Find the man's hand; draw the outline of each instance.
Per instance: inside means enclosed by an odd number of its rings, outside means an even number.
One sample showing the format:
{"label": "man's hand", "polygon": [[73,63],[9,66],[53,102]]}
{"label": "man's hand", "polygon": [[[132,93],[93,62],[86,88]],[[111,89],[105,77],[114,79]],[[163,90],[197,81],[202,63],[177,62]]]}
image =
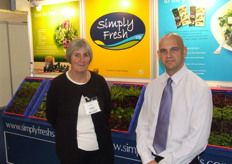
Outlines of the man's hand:
{"label": "man's hand", "polygon": [[153,160],[147,163],[148,164],[159,164],[155,161]]}

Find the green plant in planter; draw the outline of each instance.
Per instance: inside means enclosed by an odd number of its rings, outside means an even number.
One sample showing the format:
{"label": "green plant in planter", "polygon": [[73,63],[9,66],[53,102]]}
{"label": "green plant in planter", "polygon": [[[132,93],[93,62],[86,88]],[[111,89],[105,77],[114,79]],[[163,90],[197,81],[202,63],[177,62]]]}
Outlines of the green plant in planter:
{"label": "green plant in planter", "polygon": [[113,100],[120,100],[120,101],[124,99],[122,98],[124,98],[127,91],[127,89],[126,88],[121,86],[122,85],[114,85],[110,88],[111,98]]}
{"label": "green plant in planter", "polygon": [[219,107],[214,106],[213,109],[213,119],[216,119],[221,120],[222,118],[222,113],[223,109]]}
{"label": "green plant in planter", "polygon": [[12,101],[11,105],[7,108],[6,112],[14,113],[19,114],[24,114],[25,111],[34,95],[36,91],[39,87],[41,83],[41,82],[33,81],[31,82],[28,81],[24,82],[21,88],[17,91],[16,96]]}
{"label": "green plant in planter", "polygon": [[124,87],[120,85],[114,85],[110,88],[111,98],[112,100],[116,100],[115,99],[123,101],[121,100],[123,100],[125,96],[132,96],[139,97],[142,89],[139,87],[135,86],[131,86],[128,88]]}
{"label": "green plant in planter", "polygon": [[216,133],[211,133],[209,140],[209,144],[220,146],[228,147],[232,147],[232,136],[226,133],[214,134]]}
{"label": "green plant in planter", "polygon": [[222,107],[218,107],[214,106],[213,111],[213,119],[211,128],[211,132],[209,140],[209,144],[213,145],[229,147],[232,147],[232,110],[232,106],[226,105],[228,106]]}
{"label": "green plant in planter", "polygon": [[119,118],[123,118],[128,122],[130,122],[133,116],[134,110],[135,109],[131,107],[127,108],[124,108],[120,107],[116,110],[112,110],[112,113],[111,114]]}
{"label": "green plant in planter", "polygon": [[232,122],[232,106],[227,106],[223,108],[222,111],[222,116],[223,120],[231,120]]}
{"label": "green plant in planter", "polygon": [[46,119],[46,97],[47,99],[46,95],[45,95],[39,107],[38,106],[38,111],[34,114],[34,118],[35,117]]}
{"label": "green plant in planter", "polygon": [[29,82],[24,82],[21,88],[23,89],[24,88],[37,90],[39,87],[41,83],[42,82],[35,82],[37,81],[32,82],[34,81],[31,82],[27,81]]}
{"label": "green plant in planter", "polygon": [[123,131],[127,131],[129,127],[130,122],[133,116],[134,110],[136,106],[137,102],[142,90],[141,87],[135,86],[124,87],[120,85],[113,85],[110,89],[111,96],[112,102],[112,109],[111,116],[109,120],[111,129],[114,129]]}

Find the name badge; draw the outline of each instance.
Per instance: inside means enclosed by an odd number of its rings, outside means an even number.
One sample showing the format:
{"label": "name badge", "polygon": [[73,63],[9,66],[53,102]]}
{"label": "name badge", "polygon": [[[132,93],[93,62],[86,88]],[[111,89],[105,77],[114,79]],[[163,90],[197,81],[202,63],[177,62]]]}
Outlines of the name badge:
{"label": "name badge", "polygon": [[91,98],[85,97],[86,103],[83,104],[87,115],[90,115],[101,111],[101,110],[98,103],[97,97]]}

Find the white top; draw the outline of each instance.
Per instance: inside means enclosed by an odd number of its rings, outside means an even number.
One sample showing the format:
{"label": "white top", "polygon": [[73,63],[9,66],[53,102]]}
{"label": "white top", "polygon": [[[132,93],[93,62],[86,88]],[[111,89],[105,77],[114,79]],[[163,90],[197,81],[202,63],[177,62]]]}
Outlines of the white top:
{"label": "white top", "polygon": [[[95,131],[94,126],[91,115],[87,115],[83,104],[87,102],[82,94],[78,111],[77,126],[76,124],[77,134],[77,138],[78,148],[87,151],[91,151],[98,150],[99,148]],[[77,83],[70,78],[67,72],[66,74],[67,78],[74,83],[78,85],[82,85],[86,83]]]}
{"label": "white top", "polygon": [[84,108],[83,103],[86,103],[84,96],[82,96],[78,112],[77,131],[77,136],[78,148],[87,151],[92,151],[97,150],[99,149],[96,135],[94,127],[92,120],[91,115],[87,115]]}
{"label": "white top", "polygon": [[[173,97],[170,118],[170,122],[168,134],[167,148],[158,155],[165,158],[158,163],[160,164],[184,164],[189,163],[206,148],[210,132],[213,108],[211,90],[205,82],[195,74],[187,69],[188,68],[184,65],[181,70],[172,76]],[[147,163],[152,160],[154,160],[154,156],[151,154],[157,154],[156,153],[152,145],[157,121],[161,97],[169,75],[165,73],[147,85],[144,97],[144,103],[139,116],[136,132],[137,149],[143,163]]]}

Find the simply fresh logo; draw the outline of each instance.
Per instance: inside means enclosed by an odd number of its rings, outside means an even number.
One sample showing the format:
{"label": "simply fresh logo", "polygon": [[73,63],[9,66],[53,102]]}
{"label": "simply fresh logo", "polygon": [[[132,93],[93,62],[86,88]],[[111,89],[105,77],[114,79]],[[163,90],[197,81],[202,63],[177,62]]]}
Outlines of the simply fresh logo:
{"label": "simply fresh logo", "polygon": [[116,12],[114,13],[106,14],[95,21],[92,26],[90,32],[91,37],[94,42],[94,43],[103,48],[111,50],[121,50],[129,48],[134,46],[140,42],[143,38],[145,34],[145,26],[142,20],[133,14],[121,12]]}

